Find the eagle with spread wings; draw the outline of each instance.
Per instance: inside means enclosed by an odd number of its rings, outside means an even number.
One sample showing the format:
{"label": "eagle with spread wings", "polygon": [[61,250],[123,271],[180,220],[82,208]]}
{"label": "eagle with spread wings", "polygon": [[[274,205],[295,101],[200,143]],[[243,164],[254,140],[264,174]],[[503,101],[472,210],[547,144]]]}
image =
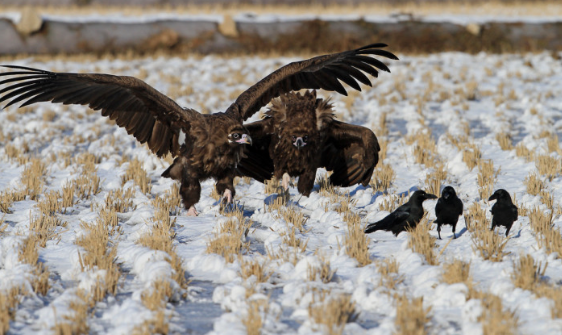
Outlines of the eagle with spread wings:
{"label": "eagle with spread wings", "polygon": [[141,80],[133,77],[90,73],[60,73],[13,65],[3,65],[12,70],[0,73],[0,103],[7,102],[6,107],[21,102],[20,108],[34,103],[49,101],[55,103],[88,105],[91,109],[100,110],[102,115],[114,120],[119,127],[123,127],[141,143],[146,143],[151,151],[159,157],[170,153],[176,158],[162,176],[180,181],[180,194],[188,215],[198,215],[195,205],[200,198],[202,180],[213,178],[216,182],[216,190],[227,203],[231,203],[235,194],[233,180],[237,173],[237,166],[244,155],[244,147],[252,142],[251,134],[242,123],[275,98],[286,93],[303,89],[322,89],[346,95],[347,93],[340,80],[355,89],[361,90],[358,82],[370,85],[370,81],[363,72],[376,77],[379,70],[388,71],[386,65],[370,55],[376,55],[397,60],[395,55],[383,49],[386,44],[372,44],[357,49],[315,57],[307,60],[290,63],[273,72],[246,90],[223,112],[205,115],[189,108],[183,108],[169,98]]}

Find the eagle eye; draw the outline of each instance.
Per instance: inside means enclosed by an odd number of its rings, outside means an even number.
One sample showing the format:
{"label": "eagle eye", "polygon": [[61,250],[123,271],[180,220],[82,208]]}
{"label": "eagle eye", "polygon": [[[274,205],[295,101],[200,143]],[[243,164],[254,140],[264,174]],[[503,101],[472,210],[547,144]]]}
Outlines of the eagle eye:
{"label": "eagle eye", "polygon": [[308,138],[308,136],[304,136],[303,139],[304,142],[307,142]]}
{"label": "eagle eye", "polygon": [[237,133],[235,133],[232,135],[234,139],[237,139],[241,136]]}
{"label": "eagle eye", "polygon": [[296,140],[296,136],[294,134],[292,137],[293,142],[294,141]]}

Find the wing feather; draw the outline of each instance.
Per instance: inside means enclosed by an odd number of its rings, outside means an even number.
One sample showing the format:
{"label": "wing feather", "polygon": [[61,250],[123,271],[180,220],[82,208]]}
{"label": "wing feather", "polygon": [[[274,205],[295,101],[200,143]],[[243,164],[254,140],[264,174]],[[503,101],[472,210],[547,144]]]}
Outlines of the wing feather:
{"label": "wing feather", "polygon": [[[378,74],[377,69],[384,71],[389,71],[388,66],[369,55],[375,55],[393,59],[398,59],[395,55],[379,48],[387,47],[385,44],[379,43],[365,46],[357,49],[315,57],[307,60],[291,63],[275,71],[261,80],[241,94],[226,112],[232,113],[241,120],[246,120],[275,97],[288,92],[301,89],[316,89],[321,88],[346,95],[348,93],[338,80],[341,80],[356,90],[359,85],[356,80],[365,84],[369,81],[365,76],[357,73],[363,71],[377,78]],[[350,71],[350,67],[356,68]],[[339,71],[334,71],[335,67]],[[351,84],[352,80],[356,84]]]}
{"label": "wing feather", "polygon": [[137,78],[131,77],[100,74],[58,73],[20,66],[4,65],[4,67],[15,70],[0,73],[0,85],[8,85],[0,90],[0,103],[6,103],[6,107],[24,101],[20,107],[39,102],[46,102],[87,105],[94,110],[101,110],[101,114],[115,120],[118,125],[126,128],[127,132],[133,135],[142,143],[148,142],[149,148],[160,157],[168,153],[177,154],[178,143],[173,143],[173,138],[177,141],[179,130],[189,131],[191,122],[200,115],[192,109],[183,109],[172,100]]}
{"label": "wing feather", "polygon": [[365,187],[369,184],[374,168],[378,162],[378,153],[380,149],[376,136],[370,129],[360,126],[348,124],[334,120],[330,123],[327,133],[326,145],[322,153],[321,163],[329,171],[334,171],[330,177],[331,183],[337,186],[350,186],[361,182]]}

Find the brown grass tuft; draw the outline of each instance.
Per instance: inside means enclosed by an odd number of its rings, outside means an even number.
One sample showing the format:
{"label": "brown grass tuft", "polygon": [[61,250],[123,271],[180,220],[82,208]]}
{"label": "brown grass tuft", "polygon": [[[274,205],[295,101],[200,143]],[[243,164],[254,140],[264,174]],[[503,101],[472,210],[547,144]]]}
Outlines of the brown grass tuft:
{"label": "brown grass tuft", "polygon": [[434,251],[435,241],[436,239],[429,234],[430,229],[431,225],[428,221],[427,215],[425,215],[423,219],[418,223],[416,227],[410,230],[408,246],[413,249],[413,251],[418,253],[424,256],[427,264],[432,265],[437,265],[438,261],[436,255]]}
{"label": "brown grass tuft", "polygon": [[526,189],[528,193],[534,196],[538,195],[545,187],[545,184],[536,173],[532,172],[531,171],[527,177],[525,177],[524,184],[526,185]]}
{"label": "brown grass tuft", "polygon": [[114,295],[116,293],[120,276],[120,270],[118,264],[116,263],[117,247],[110,242],[110,235],[117,233],[117,230],[100,217],[96,223],[90,224],[82,222],[81,227],[84,230],[85,234],[77,238],[75,243],[83,248],[85,252],[79,255],[83,271],[87,269],[102,269],[106,271],[105,277],[99,279],[93,290],[93,294],[90,298],[95,302],[103,300],[107,293]]}
{"label": "brown grass tuft", "polygon": [[548,261],[543,268],[541,263],[536,264],[532,256],[528,254],[521,254],[518,260],[514,262],[514,270],[511,276],[513,284],[517,287],[521,288],[525,290],[529,290],[534,291],[541,282],[541,278],[543,277],[545,272],[548,265]]}
{"label": "brown grass tuft", "polygon": [[346,323],[354,321],[358,316],[355,310],[355,303],[351,301],[351,296],[346,294],[340,294],[336,296],[328,296],[329,292],[317,292],[313,297],[313,299],[308,309],[308,313],[312,320],[317,326],[322,327],[323,334],[336,335],[342,334],[344,328]]}
{"label": "brown grass tuft", "polygon": [[472,171],[478,164],[478,163],[481,159],[482,155],[478,147],[474,144],[470,143],[465,146],[463,150],[463,161],[467,166],[470,171]]}
{"label": "brown grass tuft", "polygon": [[137,241],[137,243],[152,249],[166,252],[169,256],[168,261],[174,271],[172,279],[176,281],[180,287],[187,288],[188,282],[184,274],[182,259],[177,255],[173,241],[175,234],[173,229],[176,220],[170,218],[169,212],[164,208],[157,208],[155,212],[154,221],[155,223],[152,227],[151,231],[141,236]]}
{"label": "brown grass tuft", "polygon": [[71,313],[63,316],[64,321],[60,322],[57,320],[53,329],[54,333],[58,335],[70,335],[68,334],[76,335],[89,334],[90,329],[87,321],[90,297],[84,290],[78,290],[76,294],[76,299],[69,303],[69,307],[72,311]]}
{"label": "brown grass tuft", "polygon": [[14,320],[17,308],[20,302],[21,297],[27,294],[23,287],[15,286],[6,291],[0,291],[0,334],[7,334],[10,328],[10,320]]}
{"label": "brown grass tuft", "polygon": [[26,194],[25,196],[25,191],[6,190],[6,191],[0,193],[0,212],[11,214],[10,208],[13,204],[15,202],[25,200]]}
{"label": "brown grass tuft", "polygon": [[29,196],[31,200],[35,200],[40,193],[41,195],[44,185],[44,177],[46,173],[46,164],[39,159],[35,158],[31,160],[30,164],[26,166],[22,174],[21,180],[24,187],[24,192]]}
{"label": "brown grass tuft", "polygon": [[166,316],[165,310],[159,310],[153,318],[146,320],[140,325],[134,328],[132,332],[133,335],[144,335],[161,334],[165,335],[169,334],[169,321],[170,317]]}
{"label": "brown grass tuft", "polygon": [[439,198],[441,189],[442,183],[447,177],[447,172],[442,164],[438,164],[432,172],[427,174],[425,183],[426,187],[425,188],[427,192],[438,196]]}
{"label": "brown grass tuft", "polygon": [[250,259],[246,260],[241,256],[239,256],[240,269],[239,273],[244,280],[246,280],[253,276],[254,276],[256,283],[263,283],[268,281],[272,274],[271,272],[266,271],[266,266],[265,262],[261,261],[261,262],[257,259]]}
{"label": "brown grass tuft", "polygon": [[445,263],[443,266],[443,271],[442,276],[443,282],[448,284],[461,283],[466,283],[469,281],[470,269],[470,263],[465,262],[459,259],[455,259],[450,263]]}
{"label": "brown grass tuft", "polygon": [[391,290],[395,289],[397,285],[404,281],[404,277],[401,275],[399,275],[399,263],[393,258],[387,258],[381,261],[377,261],[377,270],[381,275],[381,279],[379,285],[388,289]]}
{"label": "brown grass tuft", "polygon": [[501,236],[496,234],[492,231],[487,229],[476,229],[472,234],[473,250],[479,253],[481,257],[485,260],[489,260],[493,262],[501,262],[507,254],[504,250],[509,240],[509,238]]}
{"label": "brown grass tuft", "polygon": [[547,142],[547,147],[550,153],[551,152],[562,154],[562,151],[559,144],[559,140],[557,135],[556,134],[552,134],[548,137]]}
{"label": "brown grass tuft", "polygon": [[547,155],[538,155],[535,159],[535,164],[540,174],[546,177],[550,182],[560,172],[561,168],[561,164],[560,159]]}
{"label": "brown grass tuft", "polygon": [[430,319],[431,307],[425,308],[423,306],[423,297],[415,298],[410,300],[404,295],[398,297],[397,301],[395,325],[397,330],[396,334],[407,335],[420,335],[427,334],[426,326]]}
{"label": "brown grass tuft", "polygon": [[363,231],[361,224],[361,220],[360,215],[355,214],[344,216],[344,219],[347,223],[347,230],[343,240],[343,244],[342,246],[347,255],[356,259],[360,266],[364,266],[372,262],[368,248],[370,240]]}
{"label": "brown grass tuft", "polygon": [[255,300],[249,300],[248,303],[247,315],[242,318],[242,322],[246,328],[248,335],[257,335],[262,334],[261,329],[263,325],[263,320],[268,313],[269,309],[269,302],[265,299],[257,299]]}
{"label": "brown grass tuft", "polygon": [[318,250],[315,252],[320,262],[320,266],[312,266],[309,264],[307,271],[308,281],[314,281],[319,280],[324,283],[328,283],[332,280],[333,276],[336,272],[336,270],[332,270],[330,265],[330,261],[327,259],[326,255]]}
{"label": "brown grass tuft", "polygon": [[129,180],[133,180],[135,184],[139,187],[144,194],[150,194],[151,188],[151,180],[148,175],[146,171],[142,167],[142,163],[138,159],[134,159],[129,162],[129,165],[126,170],[125,174],[122,178],[122,186]]}
{"label": "brown grass tuft", "polygon": [[76,192],[78,197],[82,199],[87,199],[94,195],[98,194],[101,190],[101,184],[100,186],[101,180],[97,175],[95,171],[90,171],[86,169],[83,169],[82,174],[77,178],[73,182]]}
{"label": "brown grass tuft", "polygon": [[36,294],[46,295],[50,287],[49,280],[50,273],[47,267],[41,262],[39,262],[38,244],[40,241],[35,235],[31,235],[23,240],[19,252],[19,257],[20,261],[29,264],[33,267],[33,275],[31,279],[31,284]]}
{"label": "brown grass tuft", "polygon": [[499,144],[501,149],[505,151],[506,150],[512,150],[513,148],[511,136],[509,134],[501,132],[496,134],[496,140],[497,140]]}
{"label": "brown grass tuft", "polygon": [[390,187],[394,180],[396,175],[394,171],[390,165],[386,164],[379,164],[375,169],[370,183],[374,190],[375,191],[385,192]]}
{"label": "brown grass tuft", "polygon": [[62,189],[61,194],[61,205],[63,209],[64,207],[64,211],[66,211],[66,208],[71,207],[74,205],[74,196],[75,190],[74,185],[70,184],[69,185],[65,185]]}
{"label": "brown grass tuft", "polygon": [[562,235],[559,228],[555,228],[553,223],[554,219],[552,211],[548,214],[536,207],[530,210],[528,217],[530,221],[530,225],[535,233],[535,237],[539,248],[545,248],[545,250],[548,254],[555,252],[562,256]]}
{"label": "brown grass tuft", "polygon": [[278,212],[278,216],[282,218],[285,222],[290,223],[302,233],[305,231],[304,226],[308,219],[302,212],[295,210],[295,206],[288,206],[279,208]]}
{"label": "brown grass tuft", "polygon": [[274,194],[278,192],[279,182],[274,176],[271,180],[266,180],[264,183],[265,186],[264,189],[265,194]]}
{"label": "brown grass tuft", "polygon": [[471,206],[469,206],[464,217],[467,230],[471,232],[478,230],[486,229],[486,215],[485,211],[478,202],[474,202]]}
{"label": "brown grass tuft", "polygon": [[479,188],[478,187],[479,194],[481,199],[488,199],[493,192],[494,185],[494,181],[501,170],[499,168],[498,171],[494,172],[493,160],[480,160],[478,163],[478,171],[477,180]]}
{"label": "brown grass tuft", "polygon": [[45,247],[47,240],[52,238],[56,235],[55,231],[56,227],[60,226],[65,227],[67,223],[55,216],[47,215],[40,213],[38,217],[31,216],[29,229],[32,234],[37,237],[38,241],[40,247]]}
{"label": "brown grass tuft", "polygon": [[481,301],[483,309],[481,316],[477,320],[482,323],[483,335],[507,334],[516,334],[519,321],[514,311],[504,310],[501,298],[490,293],[484,292],[480,292],[478,297]]}
{"label": "brown grass tuft", "polygon": [[319,187],[319,194],[326,197],[331,197],[335,194],[337,193],[334,186],[330,183],[328,174],[325,174],[316,179],[316,183],[318,183]]}
{"label": "brown grass tuft", "polygon": [[141,293],[141,300],[144,306],[152,311],[158,311],[162,309],[165,309],[167,301],[172,297],[173,291],[171,285],[169,281],[164,279],[160,279],[153,282],[152,283],[150,288],[145,291]]}
{"label": "brown grass tuft", "polygon": [[218,227],[218,231],[215,231],[212,238],[208,242],[206,252],[218,254],[224,257],[226,261],[230,263],[243,254],[243,252],[249,248],[249,243],[241,241],[244,239],[251,224],[244,221],[240,222],[232,217],[231,219],[223,223]]}
{"label": "brown grass tuft", "polygon": [[496,262],[500,262],[506,254],[504,250],[509,239],[496,234],[490,230],[486,218],[485,211],[478,202],[474,202],[468,209],[467,213],[465,215],[465,221],[467,229],[472,235],[473,248],[474,252],[478,252],[483,259]]}
{"label": "brown grass tuft", "polygon": [[44,194],[42,198],[38,203],[39,210],[46,215],[52,215],[58,212],[62,212],[62,202],[59,202],[59,193],[55,191],[51,191]]}
{"label": "brown grass tuft", "polygon": [[435,142],[431,136],[431,131],[426,128],[425,131],[418,131],[414,134],[406,137],[406,143],[410,145],[415,142],[414,149],[414,154],[415,162],[430,167],[434,166],[437,159],[437,150]]}
{"label": "brown grass tuft", "polygon": [[518,157],[522,157],[523,158],[528,162],[534,159],[534,155],[533,152],[528,149],[523,143],[519,143],[515,148],[516,151],[515,152]]}
{"label": "brown grass tuft", "polygon": [[105,202],[105,208],[110,209],[116,212],[123,213],[136,208],[133,203],[134,189],[130,188],[126,190],[121,188],[114,190],[110,191],[107,196]]}
{"label": "brown grass tuft", "polygon": [[392,212],[397,208],[403,204],[406,203],[409,198],[409,194],[404,194],[400,196],[391,195],[390,199],[383,199],[383,200],[379,205],[379,211],[385,211]]}

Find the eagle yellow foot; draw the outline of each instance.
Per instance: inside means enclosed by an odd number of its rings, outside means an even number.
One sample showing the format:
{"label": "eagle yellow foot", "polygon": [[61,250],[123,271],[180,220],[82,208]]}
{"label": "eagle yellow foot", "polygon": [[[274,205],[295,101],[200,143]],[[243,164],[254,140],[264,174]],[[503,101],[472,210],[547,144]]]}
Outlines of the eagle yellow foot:
{"label": "eagle yellow foot", "polygon": [[199,214],[195,208],[194,206],[191,206],[188,211],[186,215],[189,216],[198,216]]}

